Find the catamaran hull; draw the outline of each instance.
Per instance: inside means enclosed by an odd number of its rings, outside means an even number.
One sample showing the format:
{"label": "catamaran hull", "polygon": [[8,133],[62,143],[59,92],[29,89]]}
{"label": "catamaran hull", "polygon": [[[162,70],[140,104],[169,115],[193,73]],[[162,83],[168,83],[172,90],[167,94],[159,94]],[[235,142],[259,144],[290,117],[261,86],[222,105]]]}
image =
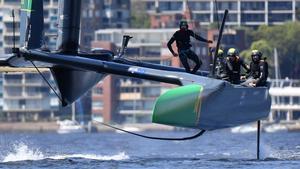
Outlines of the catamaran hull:
{"label": "catamaran hull", "polygon": [[222,83],[220,80],[220,85],[217,87],[207,89],[203,86],[195,84],[172,89],[158,98],[155,105],[153,113],[153,122],[156,123],[169,125],[179,127],[187,127],[208,130],[212,130],[236,126],[255,121],[268,117],[270,111],[271,101],[267,87],[251,88],[233,85],[226,82]]}

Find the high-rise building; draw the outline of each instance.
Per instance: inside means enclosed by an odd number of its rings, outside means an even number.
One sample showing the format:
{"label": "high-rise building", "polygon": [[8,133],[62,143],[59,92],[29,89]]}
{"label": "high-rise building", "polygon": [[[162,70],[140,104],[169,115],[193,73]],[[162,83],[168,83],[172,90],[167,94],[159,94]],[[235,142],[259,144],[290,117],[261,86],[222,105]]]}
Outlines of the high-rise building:
{"label": "high-rise building", "polygon": [[[202,25],[208,25],[212,23],[221,21],[225,9],[229,9],[229,14],[227,20],[227,25],[236,26],[246,26],[257,27],[260,25],[273,25],[282,24],[287,21],[295,21],[300,19],[300,0],[220,0],[216,1],[212,0],[132,0],[135,1],[144,2],[147,12],[151,16],[151,20],[157,20],[151,23],[157,23],[152,26],[160,25],[160,27],[173,27],[180,18],[180,14],[185,10],[186,6],[189,6],[192,12],[193,18]],[[168,15],[169,19],[165,19]]]}
{"label": "high-rise building", "polygon": [[[80,46],[82,50],[87,50],[91,47],[90,44],[94,37],[94,31],[98,29],[109,28],[128,28],[130,21],[130,0],[82,0],[82,4],[81,13],[81,29]],[[13,24],[12,19],[11,12],[14,8],[15,11],[16,45],[19,46],[19,31],[20,21],[19,17],[20,1],[18,0],[0,0],[0,54],[7,53],[11,53],[11,49],[13,46]],[[57,23],[58,15],[58,0],[44,0],[44,24],[45,36],[43,40],[45,45],[50,49],[53,50],[56,48],[57,31],[58,21]]]}
{"label": "high-rise building", "polygon": [[[25,73],[11,73],[3,74],[3,113],[8,121],[30,121],[42,119],[48,119],[54,118],[55,111],[58,111],[59,105],[58,100],[53,100],[50,89],[46,82],[42,79],[38,73],[34,72],[30,73],[30,72]],[[50,79],[50,72],[43,72],[44,76],[48,79]]]}
{"label": "high-rise building", "polygon": [[110,28],[128,28],[130,21],[130,0],[82,0],[81,29],[81,36],[80,45],[82,49],[86,50],[91,47],[91,43],[94,39],[94,32],[99,29]]}
{"label": "high-rise building", "polygon": [[[11,49],[13,46],[14,41],[13,40],[13,25],[12,10],[14,10],[15,16],[15,43],[18,48],[19,45],[20,33],[19,29],[20,25],[20,19],[19,15],[20,3],[22,3],[18,0],[4,0],[0,1],[0,39],[2,38],[3,40],[0,44],[0,52],[7,54],[11,53]],[[45,37],[43,40],[44,44],[50,48],[51,49],[55,49],[56,44],[57,28],[58,1],[59,0],[47,0],[42,2],[44,2],[44,23]]]}

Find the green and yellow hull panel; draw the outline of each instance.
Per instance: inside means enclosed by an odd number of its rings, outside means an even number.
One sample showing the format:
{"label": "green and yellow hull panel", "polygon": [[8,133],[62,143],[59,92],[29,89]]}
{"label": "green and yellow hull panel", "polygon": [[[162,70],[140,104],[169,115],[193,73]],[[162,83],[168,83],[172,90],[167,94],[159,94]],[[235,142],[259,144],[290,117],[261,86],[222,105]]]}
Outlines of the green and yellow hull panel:
{"label": "green and yellow hull panel", "polygon": [[232,127],[258,120],[268,117],[270,111],[271,101],[268,92],[268,88],[264,87],[258,88],[252,88],[232,85],[226,82],[214,80],[213,83],[202,85],[193,84],[172,89],[161,95],[157,100],[154,107],[152,121],[151,122],[179,127],[183,127],[210,130]]}
{"label": "green and yellow hull panel", "polygon": [[199,116],[201,104],[201,92],[203,91],[203,87],[200,85],[189,85],[187,86],[179,87],[168,91],[157,99],[154,109],[152,120],[155,123],[165,124],[170,125],[177,126],[179,125],[183,127],[196,127],[198,123]]}

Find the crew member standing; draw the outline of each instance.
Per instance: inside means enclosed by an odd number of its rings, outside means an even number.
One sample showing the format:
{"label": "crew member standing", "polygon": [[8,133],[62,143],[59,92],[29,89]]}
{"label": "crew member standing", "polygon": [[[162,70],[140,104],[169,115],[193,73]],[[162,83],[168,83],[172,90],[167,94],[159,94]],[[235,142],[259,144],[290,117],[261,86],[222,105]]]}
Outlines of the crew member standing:
{"label": "crew member standing", "polygon": [[[209,40],[207,40],[196,34],[191,30],[188,29],[188,25],[187,21],[181,21],[179,26],[180,28],[180,30],[176,31],[172,37],[169,41],[167,45],[170,51],[175,57],[179,55],[180,60],[182,64],[186,70],[186,72],[195,74],[201,66],[202,64],[202,62],[194,52],[190,49],[192,45],[190,43],[190,37],[193,37],[198,40],[204,42],[209,43],[213,43],[213,41]],[[187,59],[189,59],[193,60],[196,64],[196,65],[191,72],[190,67]],[[175,40],[176,42],[177,47],[178,51],[178,54],[174,52],[174,50],[172,48],[172,44]]]}

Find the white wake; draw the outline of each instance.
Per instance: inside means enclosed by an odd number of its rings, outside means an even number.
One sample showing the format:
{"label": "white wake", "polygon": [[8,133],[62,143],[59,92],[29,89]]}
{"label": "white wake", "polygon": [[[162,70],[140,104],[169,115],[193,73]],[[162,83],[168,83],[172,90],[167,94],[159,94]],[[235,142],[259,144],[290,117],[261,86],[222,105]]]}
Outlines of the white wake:
{"label": "white wake", "polygon": [[4,158],[2,162],[22,161],[31,160],[40,160],[44,159],[44,154],[37,149],[35,150],[31,150],[27,145],[23,143],[18,143],[20,144],[15,144],[14,147],[13,151],[8,153]]}
{"label": "white wake", "polygon": [[26,161],[30,160],[31,161],[43,160],[46,159],[61,160],[73,158],[89,159],[92,160],[107,161],[111,160],[118,161],[125,160],[129,159],[129,157],[125,152],[121,152],[115,155],[107,155],[87,154],[68,154],[48,155],[50,156],[45,155],[38,149],[33,149],[29,148],[26,144],[22,143],[18,143],[13,146],[13,150],[7,154],[2,158],[2,162],[4,163],[9,162]]}

